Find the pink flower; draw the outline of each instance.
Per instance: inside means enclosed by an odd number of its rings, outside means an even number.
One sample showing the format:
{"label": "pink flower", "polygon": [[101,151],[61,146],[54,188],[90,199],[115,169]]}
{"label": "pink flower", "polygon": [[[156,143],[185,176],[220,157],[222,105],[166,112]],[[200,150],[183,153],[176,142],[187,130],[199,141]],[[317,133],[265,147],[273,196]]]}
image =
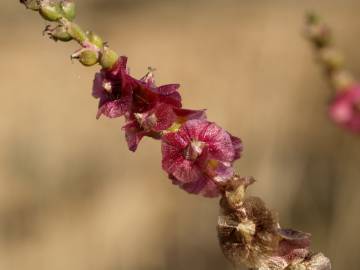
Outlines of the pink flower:
{"label": "pink flower", "polygon": [[223,129],[214,123],[203,120],[191,120],[184,123],[177,132],[172,132],[165,134],[162,138],[162,167],[170,176],[174,184],[178,185],[190,193],[201,194],[208,197],[214,197],[219,195],[220,191],[218,185],[226,182],[235,174],[232,165],[235,160],[239,158],[242,150],[241,140],[232,136]]}
{"label": "pink flower", "polygon": [[132,97],[133,93],[133,89],[135,85],[135,81],[129,76],[126,69],[127,59],[126,57],[120,57],[118,61],[112,69],[108,70],[103,69],[95,75],[92,94],[95,98],[99,98],[99,108],[97,116],[98,119],[102,114],[110,118],[118,117],[123,115],[131,110]]}
{"label": "pink flower", "polygon": [[181,101],[181,97],[178,91],[178,90],[180,86],[179,84],[169,84],[157,87],[155,83],[154,77],[152,71],[149,71],[140,81],[144,86],[150,89],[154,92],[159,95],[159,101],[165,103],[172,105],[179,108],[182,107]]}
{"label": "pink flower", "polygon": [[175,128],[183,123],[188,120],[195,119],[206,119],[205,110],[190,110],[173,107],[174,106],[164,103],[157,103],[155,107],[148,111],[143,113],[137,113],[133,114],[129,117],[127,117],[127,121],[123,129],[125,132],[127,142],[130,150],[132,151],[136,151],[138,145],[143,137],[146,136],[151,137],[156,139],[160,139],[163,132],[170,128],[175,124]]}
{"label": "pink flower", "polygon": [[99,109],[97,115],[98,119],[102,114],[110,118],[120,117],[127,114],[138,113],[142,113],[150,110],[159,102],[166,103],[176,107],[181,107],[181,97],[177,90],[178,90],[179,86],[178,84],[174,84],[156,87],[152,78],[147,75],[143,79],[138,80],[130,76],[126,67],[127,61],[127,57],[120,57],[118,61],[112,69],[108,70],[103,69],[98,73],[95,76],[93,87],[93,96],[100,99],[99,104]]}
{"label": "pink flower", "polygon": [[356,85],[351,88],[342,92],[338,93],[334,100],[331,102],[329,112],[330,117],[338,124],[344,128],[355,133],[360,133],[360,85]]}

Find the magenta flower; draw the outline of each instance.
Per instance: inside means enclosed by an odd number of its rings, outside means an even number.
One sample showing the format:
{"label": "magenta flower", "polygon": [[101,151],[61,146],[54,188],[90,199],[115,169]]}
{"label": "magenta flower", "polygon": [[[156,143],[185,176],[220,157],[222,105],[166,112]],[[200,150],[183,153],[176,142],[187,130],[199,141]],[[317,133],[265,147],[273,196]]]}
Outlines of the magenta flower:
{"label": "magenta flower", "polygon": [[138,145],[143,137],[146,136],[151,137],[156,139],[160,139],[163,132],[170,128],[174,125],[174,128],[189,120],[196,119],[206,119],[205,110],[192,110],[177,108],[165,103],[157,103],[155,107],[148,111],[144,113],[137,113],[133,114],[129,117],[127,117],[127,121],[123,129],[124,130],[129,149],[132,151],[136,151]]}
{"label": "magenta flower", "polygon": [[239,158],[242,150],[241,140],[232,136],[223,129],[214,123],[203,120],[191,120],[184,123],[177,132],[172,132],[165,134],[162,138],[162,167],[167,172],[174,183],[190,193],[201,194],[208,197],[214,197],[220,194],[219,184],[223,184],[227,181],[235,174],[232,165],[235,160]]}
{"label": "magenta flower", "polygon": [[157,94],[158,94],[159,98],[159,102],[161,102],[169,104],[174,106],[175,107],[181,108],[182,106],[181,100],[181,96],[178,91],[178,90],[180,86],[179,84],[169,84],[157,87],[155,83],[155,82],[152,71],[149,71],[140,81],[144,86],[150,89]]}
{"label": "magenta flower", "polygon": [[179,86],[178,84],[174,84],[156,87],[153,80],[146,76],[142,79],[138,80],[130,76],[126,66],[127,62],[127,57],[120,57],[118,61],[111,70],[106,70],[104,69],[95,75],[93,87],[93,96],[100,99],[99,104],[99,109],[97,115],[98,119],[102,114],[110,118],[120,117],[127,114],[138,113],[142,113],[147,111],[154,107],[159,102],[166,103],[176,107],[181,107],[181,97],[177,90],[178,90]]}
{"label": "magenta flower", "polygon": [[135,81],[129,76],[126,67],[127,61],[127,57],[121,57],[112,69],[108,70],[103,69],[95,75],[92,94],[95,98],[99,98],[99,109],[97,115],[97,119],[103,114],[109,118],[113,118],[121,116],[130,111],[131,108],[133,89],[135,85]]}
{"label": "magenta flower", "polygon": [[332,101],[330,106],[329,113],[330,117],[338,124],[344,128],[355,133],[360,133],[360,85],[356,85],[348,89],[338,93],[334,100]]}

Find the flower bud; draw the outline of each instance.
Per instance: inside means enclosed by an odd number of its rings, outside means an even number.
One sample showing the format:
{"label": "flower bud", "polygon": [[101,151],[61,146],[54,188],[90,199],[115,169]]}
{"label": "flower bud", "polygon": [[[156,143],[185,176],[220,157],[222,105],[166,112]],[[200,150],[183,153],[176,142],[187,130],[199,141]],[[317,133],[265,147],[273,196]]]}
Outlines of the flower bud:
{"label": "flower bud", "polygon": [[62,11],[59,3],[41,3],[40,6],[40,13],[42,17],[46,20],[51,21],[57,21],[61,19],[62,17]]}
{"label": "flower bud", "polygon": [[332,73],[330,78],[331,80],[331,82],[335,89],[339,91],[343,91],[346,90],[353,85],[356,84],[356,80],[354,78],[349,72],[342,70],[341,70],[333,73]]}
{"label": "flower bud", "polygon": [[97,47],[100,48],[102,48],[104,43],[101,37],[94,33],[94,32],[91,31],[87,33],[88,38],[90,42],[91,43]]}
{"label": "flower bud", "polygon": [[331,48],[324,48],[319,51],[320,57],[320,59],[327,68],[331,70],[335,70],[339,69],[343,66],[344,62],[344,59],[342,55],[337,51]]}
{"label": "flower bud", "polygon": [[110,69],[117,61],[119,57],[116,52],[106,47],[105,47],[100,58],[100,64],[102,67],[106,69]]}
{"label": "flower bud", "polygon": [[56,41],[61,40],[59,41],[67,42],[72,40],[73,39],[71,35],[67,32],[65,27],[63,26],[58,26],[50,33],[49,34],[52,39]]}
{"label": "flower bud", "polygon": [[90,50],[85,50],[80,54],[79,58],[79,62],[85,66],[91,66],[95,65],[98,61],[98,53],[94,51]]}
{"label": "flower bud", "polygon": [[71,59],[78,59],[80,63],[84,65],[85,66],[90,66],[94,65],[98,62],[99,54],[96,50],[92,50],[91,48],[82,48],[78,50],[71,55]]}
{"label": "flower bud", "polygon": [[322,23],[318,23],[316,24],[311,24],[307,26],[306,33],[308,37],[314,44],[317,48],[323,48],[330,45],[332,41],[332,38],[330,30],[327,25],[326,25]]}
{"label": "flower bud", "polygon": [[67,31],[72,38],[79,42],[84,42],[87,38],[86,34],[77,24],[70,22],[72,23],[67,24],[66,27]]}
{"label": "flower bud", "polygon": [[74,20],[76,16],[76,12],[75,3],[73,1],[69,0],[65,0],[61,2],[61,6],[62,12],[65,18],[71,21],[73,21]]}

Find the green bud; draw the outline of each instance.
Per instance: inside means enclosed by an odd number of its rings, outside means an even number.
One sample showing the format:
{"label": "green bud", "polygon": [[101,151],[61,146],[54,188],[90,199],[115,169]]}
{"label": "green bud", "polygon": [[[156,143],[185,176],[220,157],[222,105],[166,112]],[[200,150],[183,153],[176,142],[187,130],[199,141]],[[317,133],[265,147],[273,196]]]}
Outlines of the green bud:
{"label": "green bud", "polygon": [[79,42],[84,42],[87,38],[86,34],[77,24],[73,23],[69,23],[66,27],[67,31],[71,37]]}
{"label": "green bud", "polygon": [[343,70],[338,70],[340,71],[336,71],[331,74],[331,82],[335,89],[339,91],[347,89],[352,85],[356,84],[356,81],[354,77],[348,72]]}
{"label": "green bud", "polygon": [[44,4],[43,2],[40,7],[40,13],[42,17],[46,20],[51,21],[57,21],[61,19],[62,17],[62,11],[59,3],[48,3]]}
{"label": "green bud", "polygon": [[50,33],[51,38],[55,40],[56,41],[61,40],[59,41],[67,42],[72,40],[73,39],[71,35],[69,34],[64,26],[58,26],[54,31]]}
{"label": "green bud", "polygon": [[100,64],[103,68],[108,69],[110,69],[117,61],[119,57],[116,52],[106,47],[105,47],[100,58]]}
{"label": "green bud", "polygon": [[82,51],[79,57],[79,62],[85,66],[91,66],[95,65],[98,61],[98,53],[91,50],[86,50]]}
{"label": "green bud", "polygon": [[75,3],[73,1],[67,0],[65,0],[61,2],[61,6],[62,12],[65,18],[71,21],[73,21],[75,19],[76,15]]}
{"label": "green bud", "polygon": [[104,43],[101,37],[94,33],[94,32],[91,31],[87,33],[88,38],[90,42],[91,43],[97,47],[100,48],[102,48]]}
{"label": "green bud", "polygon": [[344,57],[337,51],[331,48],[324,48],[319,51],[319,53],[320,59],[326,67],[327,68],[330,70],[336,70],[341,69],[344,64]]}

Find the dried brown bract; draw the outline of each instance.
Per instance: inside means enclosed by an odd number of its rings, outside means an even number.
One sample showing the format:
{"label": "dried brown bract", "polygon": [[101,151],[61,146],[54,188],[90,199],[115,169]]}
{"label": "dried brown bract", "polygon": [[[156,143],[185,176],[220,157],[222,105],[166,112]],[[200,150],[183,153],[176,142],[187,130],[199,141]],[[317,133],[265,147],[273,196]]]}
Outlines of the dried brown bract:
{"label": "dried brown bract", "polygon": [[331,269],[329,260],[321,254],[311,255],[309,251],[310,241],[310,234],[290,229],[282,229],[279,224],[277,216],[274,212],[268,209],[263,201],[257,197],[251,197],[245,198],[245,193],[248,186],[255,182],[253,178],[244,178],[234,177],[232,184],[226,187],[220,202],[221,210],[221,214],[218,220],[218,234],[221,247],[226,257],[236,266],[245,265],[250,269],[273,270],[329,270]]}

